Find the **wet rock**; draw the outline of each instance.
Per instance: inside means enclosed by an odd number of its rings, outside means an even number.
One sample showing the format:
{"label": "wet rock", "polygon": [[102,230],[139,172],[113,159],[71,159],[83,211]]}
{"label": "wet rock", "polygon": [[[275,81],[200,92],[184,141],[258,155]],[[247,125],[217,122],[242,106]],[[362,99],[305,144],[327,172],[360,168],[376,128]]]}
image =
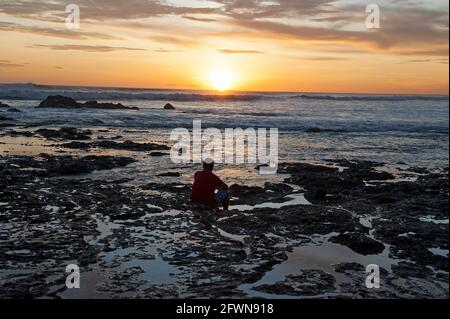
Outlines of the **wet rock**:
{"label": "wet rock", "polygon": [[337,273],[354,272],[365,272],[365,267],[362,265],[358,263],[353,262],[351,263],[344,263],[338,264],[334,266],[335,270]]}
{"label": "wet rock", "polygon": [[170,147],[164,145],[152,143],[136,143],[132,141],[126,141],[122,143],[113,141],[102,141],[94,143],[93,142],[93,146],[101,148],[110,149],[124,150],[133,151],[144,152],[158,150],[170,150]]}
{"label": "wet rock", "polygon": [[169,184],[167,183],[160,184],[158,183],[149,183],[143,186],[142,185],[142,189],[147,190],[153,190],[161,192],[165,192],[174,193],[180,194],[189,195],[191,190],[191,186],[189,185],[174,183]]}
{"label": "wet rock", "polygon": [[11,136],[17,136],[30,137],[34,136],[34,133],[29,131],[18,131],[12,130],[7,133]]}
{"label": "wet rock", "polygon": [[162,173],[157,175],[157,176],[162,177],[180,177],[181,175],[181,173],[177,172],[165,172],[167,173]]}
{"label": "wet rock", "polygon": [[122,138],[124,137],[120,135],[116,135],[116,136],[107,137],[103,136],[98,136],[97,139],[100,140],[117,140]]}
{"label": "wet rock", "polygon": [[129,107],[125,106],[120,103],[115,104],[113,103],[100,103],[96,101],[89,101],[85,103],[81,106],[88,108],[103,109],[112,109],[110,110],[119,109],[139,110],[139,108],[135,107]]}
{"label": "wet rock", "polygon": [[286,195],[293,191],[293,187],[283,183],[272,183],[268,182],[264,184],[264,190],[267,192],[278,192]]}
{"label": "wet rock", "polygon": [[327,195],[327,191],[325,189],[321,188],[312,188],[312,189],[307,191],[304,196],[305,196],[306,199],[311,202],[317,201],[321,201],[326,199]]}
{"label": "wet rock", "polygon": [[18,110],[20,109],[14,108],[9,108],[7,111],[9,112],[20,113],[23,111]]}
{"label": "wet rock", "polygon": [[354,251],[360,254],[365,255],[374,255],[382,253],[386,247],[382,243],[375,240],[364,235],[360,233],[342,233],[342,234],[330,238],[329,241],[331,242],[340,244],[348,247]]}
{"label": "wet rock", "polygon": [[87,140],[91,139],[92,133],[90,130],[81,130],[71,127],[63,127],[57,130],[49,129],[38,129],[35,133],[44,137],[48,139],[65,140]]}
{"label": "wet rock", "polygon": [[134,162],[134,159],[126,157],[100,156],[73,157],[71,156],[54,156],[46,154],[42,154],[38,157],[9,157],[6,161],[0,168],[0,176],[4,177],[2,182],[11,183],[15,183],[35,177],[41,177],[58,176],[82,174],[91,172],[95,170],[106,170],[118,167],[122,167]]}
{"label": "wet rock", "polygon": [[165,104],[164,109],[167,110],[173,110],[177,109],[170,103],[166,103],[168,104]]}
{"label": "wet rock", "polygon": [[426,278],[433,275],[433,271],[431,270],[427,267],[413,263],[409,262],[403,262],[403,261],[396,265],[392,265],[392,269],[394,273],[403,278],[410,278],[414,277],[419,278]]}
{"label": "wet rock", "polygon": [[81,104],[77,102],[73,99],[69,97],[65,97],[60,95],[55,95],[57,96],[48,96],[45,100],[40,103],[38,107],[43,108],[77,108],[81,107]]}
{"label": "wet rock", "polygon": [[[43,154],[35,157],[0,156],[0,223],[6,226],[0,228],[0,267],[13,276],[2,276],[0,283],[0,297],[62,297],[65,289],[64,265],[74,262],[86,266],[82,273],[96,269],[100,271],[98,290],[114,298],[177,298],[239,298],[248,297],[239,287],[244,283],[255,284],[275,266],[287,260],[286,250],[315,242],[318,236],[333,233],[347,234],[342,243],[366,246],[368,229],[359,223],[360,216],[373,216],[370,228],[377,240],[390,244],[390,257],[409,260],[392,267],[393,273],[381,269],[381,289],[367,289],[365,285],[367,274],[363,265],[352,263],[334,265],[335,271],[348,280],[337,283],[331,275],[319,270],[298,270],[279,282],[258,285],[256,289],[275,296],[365,298],[448,298],[448,258],[431,253],[428,248],[448,249],[448,224],[438,220],[448,219],[448,171],[424,176],[412,183],[378,183],[368,188],[360,181],[375,173],[376,163],[341,162],[346,169],[342,172],[308,167],[314,176],[328,175],[343,180],[326,188],[329,193],[318,205],[284,207],[280,209],[259,209],[244,212],[232,211],[207,230],[191,210],[189,203],[190,185],[178,183],[151,183],[141,187],[126,186],[126,180],[94,180],[75,178],[53,178],[64,172],[64,167],[85,163],[81,170],[114,167],[105,161],[79,157],[62,157]],[[263,189],[236,185],[235,190],[243,198],[281,196],[293,191],[290,185],[267,183]],[[144,277],[158,274],[159,269],[139,265],[155,258],[155,250],[165,266],[160,269],[174,268],[163,285],[155,284]],[[294,172],[292,182],[310,191],[317,185],[292,166],[282,168]],[[397,201],[383,203],[374,197],[379,193],[386,197],[388,193],[399,195]],[[337,196],[339,189],[336,185],[342,185],[342,198],[330,200],[330,195]],[[44,273],[34,277],[42,268]]]}
{"label": "wet rock", "polygon": [[299,275],[288,275],[285,280],[274,284],[268,284],[259,286],[253,289],[263,292],[278,295],[301,296],[315,296],[335,292],[336,288],[335,289],[336,280],[332,275],[319,270],[302,270]]}
{"label": "wet rock", "polygon": [[353,217],[350,213],[336,209],[317,206],[293,206],[279,209],[258,209],[248,212],[244,215],[238,212],[234,212],[232,217],[218,222],[219,227],[230,233],[237,234],[244,234],[252,236],[261,236],[268,233],[272,233],[286,239],[309,235],[318,234],[326,235],[335,232],[342,232],[353,231],[361,228],[357,219]]}
{"label": "wet rock", "polygon": [[83,104],[78,102],[72,98],[59,95],[54,96],[49,96],[43,101],[39,104],[38,108],[77,108],[75,109],[83,108],[106,109],[117,109],[138,110],[138,107],[128,107],[123,105],[119,103],[118,104],[110,103],[100,103],[96,101],[89,101]]}
{"label": "wet rock", "polygon": [[160,152],[154,151],[156,152],[152,152],[148,155],[152,157],[158,157],[167,156],[170,154],[166,153]]}
{"label": "wet rock", "polygon": [[59,144],[60,145],[55,145],[53,146],[59,147],[73,149],[78,149],[87,150],[91,148],[91,144],[83,142],[79,142],[75,141],[74,142]]}
{"label": "wet rock", "polygon": [[251,205],[255,205],[270,201],[273,202],[281,202],[286,201],[284,198],[288,193],[285,191],[290,188],[286,185],[275,186],[274,184],[269,184],[265,185],[265,188],[252,186],[240,185],[235,184],[231,186],[229,190],[232,196],[232,205],[238,205],[242,204]]}
{"label": "wet rock", "polygon": [[323,133],[330,132],[341,133],[345,133],[348,131],[341,129],[325,129],[316,127],[313,127],[309,128],[304,132],[309,133]]}
{"label": "wet rock", "polygon": [[379,181],[394,179],[393,175],[388,173],[374,170],[381,164],[367,161],[341,161],[332,161],[335,163],[346,167],[346,169],[340,171],[338,168],[320,165],[315,165],[304,163],[300,163],[284,165],[280,167],[281,172],[288,173],[293,176],[286,181],[302,186],[306,188],[308,199],[318,201],[332,201],[343,200],[353,193],[357,196],[361,197],[361,193],[371,187],[367,187],[366,182],[374,180]]}
{"label": "wet rock", "polygon": [[5,104],[1,102],[0,103],[0,108],[9,108],[9,105]]}

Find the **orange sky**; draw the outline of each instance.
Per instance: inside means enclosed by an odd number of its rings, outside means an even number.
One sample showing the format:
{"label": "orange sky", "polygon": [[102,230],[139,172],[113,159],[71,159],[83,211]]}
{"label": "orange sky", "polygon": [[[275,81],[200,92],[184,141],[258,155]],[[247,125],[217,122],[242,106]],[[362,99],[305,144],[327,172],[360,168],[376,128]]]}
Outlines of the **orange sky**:
{"label": "orange sky", "polygon": [[65,1],[38,1],[30,3],[23,0],[0,2],[0,83],[29,82],[44,84],[198,89],[227,89],[251,91],[291,91],[385,93],[435,93],[448,94],[448,1],[430,1],[426,6],[406,0],[393,5],[386,1],[379,1],[381,10],[381,29],[371,31],[365,27],[365,1],[293,1],[223,0],[219,1],[193,0],[166,1],[136,0],[125,1],[105,0],[78,0],[81,12],[81,28],[73,31],[65,27]]}

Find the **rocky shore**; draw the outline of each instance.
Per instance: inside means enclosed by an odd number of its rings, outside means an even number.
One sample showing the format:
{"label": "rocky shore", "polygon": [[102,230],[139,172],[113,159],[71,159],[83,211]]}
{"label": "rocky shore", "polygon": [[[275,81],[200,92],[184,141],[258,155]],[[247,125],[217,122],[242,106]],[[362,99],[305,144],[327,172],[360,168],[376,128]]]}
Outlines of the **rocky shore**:
{"label": "rocky shore", "polygon": [[[383,163],[351,160],[325,161],[321,164],[299,163],[283,163],[278,171],[287,177],[280,183],[266,183],[263,187],[233,184],[232,210],[224,216],[208,216],[191,211],[188,203],[190,187],[182,178],[186,171],[159,173],[162,182],[153,182],[142,185],[130,185],[129,180],[113,179],[113,171],[139,162],[139,156],[100,155],[88,154],[94,149],[140,152],[149,152],[153,161],[163,161],[169,146],[129,141],[100,140],[92,130],[62,127],[57,129],[37,128],[33,130],[2,128],[1,135],[11,137],[40,137],[64,149],[82,149],[89,153],[84,155],[60,155],[43,153],[38,156],[0,155],[0,298],[213,298],[286,297],[303,298],[448,298],[448,167],[432,170],[416,167],[404,167],[401,179]],[[67,289],[65,285],[65,266],[74,263],[81,267],[83,280],[90,281],[77,291]],[[366,289],[366,265],[377,262],[381,268],[381,289]],[[111,170],[110,178],[94,179],[92,173]]]}

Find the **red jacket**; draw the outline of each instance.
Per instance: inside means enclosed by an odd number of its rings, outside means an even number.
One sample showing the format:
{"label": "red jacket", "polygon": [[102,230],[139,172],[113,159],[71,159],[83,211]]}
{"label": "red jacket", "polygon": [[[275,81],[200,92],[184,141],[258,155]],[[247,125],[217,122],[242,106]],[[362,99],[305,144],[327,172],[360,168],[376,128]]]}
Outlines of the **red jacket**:
{"label": "red jacket", "polygon": [[205,171],[200,171],[195,174],[193,187],[192,188],[191,199],[191,203],[196,204],[202,204],[207,205],[213,207],[218,205],[215,198],[215,191],[224,184],[221,179],[214,174],[210,171],[203,170]]}

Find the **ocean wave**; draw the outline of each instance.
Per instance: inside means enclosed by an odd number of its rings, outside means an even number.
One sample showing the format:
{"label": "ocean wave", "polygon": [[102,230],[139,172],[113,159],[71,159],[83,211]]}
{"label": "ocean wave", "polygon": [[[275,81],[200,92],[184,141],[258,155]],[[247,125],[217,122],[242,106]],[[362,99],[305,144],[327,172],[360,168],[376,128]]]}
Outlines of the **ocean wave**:
{"label": "ocean wave", "polygon": [[434,101],[448,101],[450,97],[439,95],[377,95],[349,95],[345,96],[341,95],[307,95],[303,94],[299,95],[290,96],[290,98],[295,99],[321,100],[338,101],[390,101],[388,102],[397,101],[409,101],[413,100]]}
{"label": "ocean wave", "polygon": [[265,100],[281,100],[292,99],[334,101],[385,101],[390,102],[415,100],[426,101],[448,101],[449,97],[442,95],[341,95],[299,94],[295,95],[284,93],[250,93],[215,94],[210,92],[175,90],[141,89],[135,89],[80,87],[69,87],[45,85],[41,85],[30,83],[23,84],[0,84],[0,99],[7,100],[32,100],[41,101],[51,95],[63,95],[81,101],[95,100],[100,101],[130,101],[134,100],[149,101],[197,102],[239,102]]}

